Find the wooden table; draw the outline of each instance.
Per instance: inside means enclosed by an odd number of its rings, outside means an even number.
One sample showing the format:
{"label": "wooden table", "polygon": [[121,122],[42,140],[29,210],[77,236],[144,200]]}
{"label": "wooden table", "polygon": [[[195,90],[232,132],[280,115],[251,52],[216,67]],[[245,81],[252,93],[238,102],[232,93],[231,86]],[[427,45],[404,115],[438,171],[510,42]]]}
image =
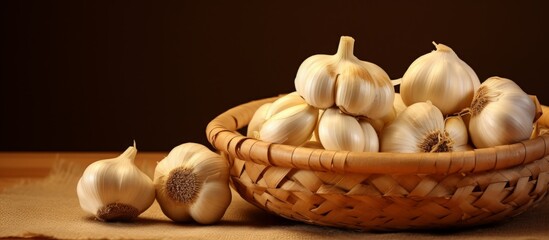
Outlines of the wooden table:
{"label": "wooden table", "polygon": [[[42,179],[46,177],[56,162],[60,160],[75,161],[79,164],[83,164],[88,165],[97,160],[112,158],[120,154],[113,152],[0,152],[0,192],[5,189],[22,181],[28,180],[32,181]],[[140,152],[137,156],[135,162],[138,166],[151,165],[163,159],[168,154],[161,152]],[[31,239],[50,239],[48,238],[35,237]],[[27,238],[8,238],[11,239],[29,239]],[[152,172],[147,173],[152,175]]]}

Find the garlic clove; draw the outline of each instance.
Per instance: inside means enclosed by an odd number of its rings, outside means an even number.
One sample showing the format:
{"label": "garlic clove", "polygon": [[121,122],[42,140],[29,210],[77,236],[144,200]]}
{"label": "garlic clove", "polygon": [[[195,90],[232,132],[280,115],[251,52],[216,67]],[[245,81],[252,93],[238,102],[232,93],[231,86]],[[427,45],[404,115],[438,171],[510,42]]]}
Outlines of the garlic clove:
{"label": "garlic clove", "polygon": [[133,162],[137,151],[135,147],[129,147],[126,151],[116,158],[96,161],[88,166],[79,180],[77,186],[77,193],[82,209],[96,216],[97,219],[105,221],[124,221],[133,219],[150,207],[154,201],[155,196],[154,187],[151,179],[144,173],[135,166]]}
{"label": "garlic clove", "polygon": [[445,119],[445,130],[452,141],[452,145],[453,151],[458,151],[471,150],[472,148],[468,143],[468,139],[469,139],[467,127],[464,121],[461,116],[450,116]]}
{"label": "garlic clove", "polygon": [[330,65],[338,61],[329,55],[318,55],[315,55],[308,58],[301,64],[296,75],[295,84],[296,91],[305,99],[307,103],[317,108],[324,109],[333,106],[335,103],[335,99],[334,92],[336,80],[336,75],[332,73]]}
{"label": "garlic clove", "polygon": [[157,200],[163,212],[166,216],[174,221],[188,221],[193,220],[199,223],[206,224],[210,224],[219,221],[224,214],[231,201],[231,193],[229,187],[229,172],[228,165],[222,157],[202,145],[194,143],[184,143],[172,149],[166,158],[159,162],[155,170],[154,179]]}
{"label": "garlic clove", "polygon": [[364,148],[364,143],[365,141],[361,127],[357,120],[353,117],[340,113],[338,109],[330,108],[332,109],[326,109],[318,125],[318,131],[319,139],[324,148],[328,150],[362,151]]}
{"label": "garlic clove", "polygon": [[318,110],[307,104],[299,104],[301,105],[294,106],[284,110],[274,115],[265,122],[259,132],[259,139],[269,142],[276,143],[282,143],[292,145],[299,145],[310,139],[311,136],[315,128],[318,117]]}
{"label": "garlic clove", "polygon": [[292,93],[286,95],[278,99],[272,103],[267,111],[266,116],[267,119],[280,112],[293,106],[299,105],[302,104],[306,104],[305,100],[296,92],[292,92]]}
{"label": "garlic clove", "polygon": [[378,152],[379,150],[379,141],[378,137],[377,132],[369,121],[362,120],[358,120],[362,130],[363,136],[367,136],[369,137],[365,137],[364,147],[363,147],[362,151],[367,152]]}
{"label": "garlic clove", "polygon": [[491,77],[481,84],[476,93],[470,108],[469,132],[473,144],[478,148],[483,148],[515,143],[528,139],[531,135],[533,131],[533,123],[536,112],[536,108],[535,104],[529,96],[515,83],[511,80],[505,78],[495,77]]}
{"label": "garlic clove", "polygon": [[318,138],[325,149],[330,150],[359,151],[358,152],[368,151],[371,152],[377,152],[379,148],[378,138],[375,130],[368,121],[363,120],[359,121],[355,117],[342,113],[338,108],[330,108],[325,110],[318,124]]}
{"label": "garlic clove", "polygon": [[223,217],[225,211],[227,207],[230,203],[231,199],[230,197],[218,197],[221,196],[231,196],[230,190],[227,186],[227,183],[216,182],[212,182],[206,187],[198,194],[196,203],[189,207],[189,212],[192,217],[193,215],[195,221],[202,224],[210,224],[214,223]]}
{"label": "garlic clove", "polygon": [[480,82],[476,74],[473,69],[458,57],[452,49],[445,45],[434,43],[436,47],[436,51],[421,56],[412,63],[403,76],[400,88],[400,92],[403,102],[408,106],[414,103],[427,101],[431,101],[445,115],[456,113],[470,105],[475,91],[480,86]]}
{"label": "garlic clove", "polygon": [[295,92],[293,92],[282,97],[271,103],[262,105],[254,114],[248,126],[247,136],[256,138],[264,141],[276,143],[281,143],[293,145],[298,145],[302,144],[310,138],[315,128],[318,117],[319,110],[307,104],[303,98]]}
{"label": "garlic clove", "polygon": [[248,137],[259,138],[259,132],[262,126],[267,119],[267,113],[272,103],[268,103],[261,105],[254,113],[251,120],[248,125],[247,130],[247,135]]}

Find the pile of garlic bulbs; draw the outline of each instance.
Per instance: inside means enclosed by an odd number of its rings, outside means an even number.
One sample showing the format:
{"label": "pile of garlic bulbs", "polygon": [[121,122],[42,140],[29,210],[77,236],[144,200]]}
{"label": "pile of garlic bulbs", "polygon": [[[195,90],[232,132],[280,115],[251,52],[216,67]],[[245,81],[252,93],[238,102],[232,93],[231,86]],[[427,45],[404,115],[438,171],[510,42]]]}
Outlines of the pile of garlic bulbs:
{"label": "pile of garlic bulbs", "polygon": [[[255,113],[248,127],[247,136],[268,142],[302,146],[320,146],[327,150],[336,150],[364,152],[441,152],[462,151],[520,142],[532,136],[537,110],[535,102],[519,86],[509,79],[492,77],[481,83],[473,69],[466,63],[448,46],[434,43],[436,50],[421,56],[413,61],[401,79],[392,81],[382,68],[372,63],[361,60],[354,56],[354,38],[342,36],[336,55],[314,55],[308,58],[300,65],[295,78],[295,92],[282,97],[274,102],[263,105]],[[395,93],[394,87],[400,83],[400,93]]]}

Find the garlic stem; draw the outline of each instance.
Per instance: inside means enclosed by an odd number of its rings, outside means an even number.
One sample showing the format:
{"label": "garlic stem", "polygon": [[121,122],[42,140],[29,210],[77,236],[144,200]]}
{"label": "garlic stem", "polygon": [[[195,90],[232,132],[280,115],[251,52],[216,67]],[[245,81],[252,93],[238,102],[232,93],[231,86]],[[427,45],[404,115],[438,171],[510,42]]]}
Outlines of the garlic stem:
{"label": "garlic stem", "polygon": [[398,78],[398,79],[391,80],[392,85],[395,86],[400,85],[402,82],[402,78]]}
{"label": "garlic stem", "polygon": [[437,43],[433,41],[432,43],[435,45],[437,51],[448,52],[453,52],[453,50],[449,47],[443,44],[437,44]]}
{"label": "garlic stem", "polygon": [[337,56],[341,59],[346,59],[353,58],[354,56],[354,52],[353,54],[354,48],[354,39],[351,37],[345,36],[341,36],[338,48],[336,55]]}
{"label": "garlic stem", "polygon": [[135,147],[135,142],[133,147],[131,146],[126,149],[120,156],[120,158],[124,160],[128,160],[132,163],[133,163],[137,153],[137,149]]}

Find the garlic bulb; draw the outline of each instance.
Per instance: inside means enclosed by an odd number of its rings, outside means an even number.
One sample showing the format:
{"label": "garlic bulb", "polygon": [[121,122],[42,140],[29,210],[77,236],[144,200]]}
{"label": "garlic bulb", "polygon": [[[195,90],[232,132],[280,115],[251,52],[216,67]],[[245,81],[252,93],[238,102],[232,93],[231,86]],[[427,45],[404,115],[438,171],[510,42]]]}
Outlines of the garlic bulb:
{"label": "garlic bulb", "polygon": [[446,45],[432,43],[436,45],[436,50],[424,55],[415,60],[409,67],[403,76],[400,88],[400,93],[403,101],[407,106],[417,102],[431,101],[444,115],[456,113],[469,106],[472,100],[475,90],[480,86],[480,81],[472,68],[459,58],[453,50]]}
{"label": "garlic bulb", "polygon": [[536,112],[536,106],[530,97],[516,84],[511,80],[498,77],[491,77],[481,84],[475,95],[470,109],[471,117],[469,123],[469,131],[473,144],[478,148],[482,148],[515,143],[528,139],[531,135],[533,130],[533,122]]}
{"label": "garlic bulb", "polygon": [[353,55],[354,38],[343,36],[340,40],[338,51],[335,55],[314,55],[306,59],[300,66],[296,75],[295,82],[295,86],[297,91],[305,100],[309,104],[317,108],[325,109],[336,105],[344,112],[351,115],[359,116],[366,116],[370,118],[380,118],[386,115],[391,109],[394,96],[394,88],[386,72],[378,66],[372,63],[360,60]]}
{"label": "garlic bulb", "polygon": [[318,117],[319,110],[307,104],[298,94],[294,92],[278,99],[271,104],[265,104],[256,111],[250,122],[247,135],[250,137],[254,137],[267,142],[277,143],[281,143],[298,146],[310,139],[315,128]]}
{"label": "garlic bulb", "polygon": [[164,214],[174,221],[189,221],[192,219],[197,222],[203,224],[210,224],[219,221],[223,216],[231,201],[231,192],[229,186],[229,172],[228,165],[221,156],[211,151],[204,146],[196,143],[184,143],[171,150],[167,157],[160,161],[155,169],[154,178],[154,182],[156,190],[156,198]]}
{"label": "garlic bulb", "polygon": [[325,110],[318,124],[318,138],[323,147],[328,150],[338,150],[364,152],[375,152],[379,151],[379,141],[375,130],[371,124],[365,119],[358,119],[352,116],[342,113],[338,108],[330,108]]}
{"label": "garlic bulb", "polygon": [[77,193],[82,209],[96,216],[97,219],[104,221],[121,221],[130,220],[136,217],[150,207],[154,201],[155,197],[155,192],[152,180],[134,165],[134,161],[137,151],[135,147],[129,147],[126,151],[116,158],[97,161],[89,165],[85,170],[77,185]]}
{"label": "garlic bulb", "polygon": [[439,109],[429,102],[420,102],[411,105],[399,114],[395,120],[383,130],[381,137],[381,151],[386,152],[400,152],[407,153],[430,152],[447,152],[467,149],[466,145],[468,137],[466,128],[461,118],[451,119],[445,123],[444,117]]}

